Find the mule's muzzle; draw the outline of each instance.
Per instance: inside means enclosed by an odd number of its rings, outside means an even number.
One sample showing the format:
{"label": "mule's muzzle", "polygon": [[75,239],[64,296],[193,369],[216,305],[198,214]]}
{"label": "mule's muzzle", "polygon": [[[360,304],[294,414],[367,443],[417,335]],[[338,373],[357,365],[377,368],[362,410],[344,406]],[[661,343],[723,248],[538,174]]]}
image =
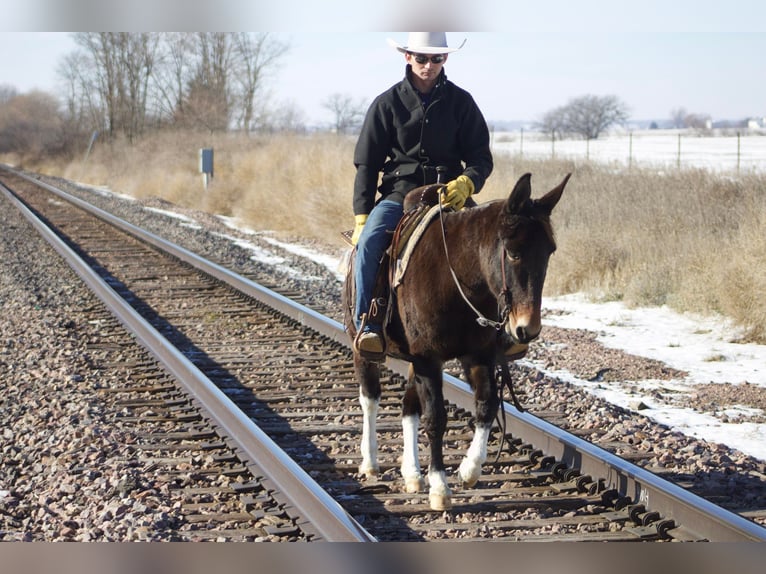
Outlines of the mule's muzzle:
{"label": "mule's muzzle", "polygon": [[524,344],[528,344],[539,336],[541,330],[540,327],[535,328],[528,325],[522,325],[518,324],[514,327],[509,321],[506,325],[506,332],[514,343]]}

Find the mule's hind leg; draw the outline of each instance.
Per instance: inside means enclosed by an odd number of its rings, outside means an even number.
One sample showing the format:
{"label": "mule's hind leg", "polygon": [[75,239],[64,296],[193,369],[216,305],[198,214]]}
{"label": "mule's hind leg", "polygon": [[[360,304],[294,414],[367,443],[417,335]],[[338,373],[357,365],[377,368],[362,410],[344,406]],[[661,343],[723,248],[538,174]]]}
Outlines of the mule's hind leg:
{"label": "mule's hind leg", "polygon": [[362,358],[359,354],[355,352],[354,357],[355,372],[360,386],[359,399],[363,414],[363,422],[361,446],[362,461],[359,467],[359,473],[369,477],[373,477],[379,474],[376,420],[381,394],[379,366]]}
{"label": "mule's hind leg", "polygon": [[421,471],[418,454],[418,436],[421,411],[420,402],[415,384],[413,371],[410,366],[410,373],[404,396],[402,407],[403,452],[400,469],[404,483],[404,490],[408,493],[416,493],[422,490],[425,486]]}
{"label": "mule's hind leg", "polygon": [[473,487],[476,483],[481,474],[482,466],[487,457],[487,446],[491,428],[499,406],[499,399],[497,393],[497,384],[493,365],[472,364],[464,360],[463,365],[466,376],[474,389],[475,403],[475,417],[476,423],[473,440],[459,468],[458,473],[463,485],[467,487]]}

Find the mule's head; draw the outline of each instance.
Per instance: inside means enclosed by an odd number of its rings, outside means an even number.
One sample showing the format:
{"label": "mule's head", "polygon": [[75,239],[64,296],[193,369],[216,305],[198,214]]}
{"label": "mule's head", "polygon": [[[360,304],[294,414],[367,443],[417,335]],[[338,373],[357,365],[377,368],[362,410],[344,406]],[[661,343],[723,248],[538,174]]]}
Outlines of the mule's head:
{"label": "mule's head", "polygon": [[549,216],[558,202],[571,174],[567,174],[561,183],[538,200],[531,199],[531,174],[527,173],[519,179],[502,209],[498,231],[500,242],[502,246],[501,255],[504,259],[501,269],[506,275],[502,279],[509,315],[505,327],[506,332],[514,343],[528,343],[536,338],[541,330],[541,307],[543,286],[550,256],[557,249]]}

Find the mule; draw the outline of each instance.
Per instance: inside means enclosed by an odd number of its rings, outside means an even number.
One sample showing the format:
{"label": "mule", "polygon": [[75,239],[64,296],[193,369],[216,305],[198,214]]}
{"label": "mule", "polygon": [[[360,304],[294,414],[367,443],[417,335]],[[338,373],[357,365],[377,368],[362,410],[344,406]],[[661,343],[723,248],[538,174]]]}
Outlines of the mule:
{"label": "mule", "polygon": [[[539,199],[531,199],[531,173],[521,177],[506,200],[496,200],[456,212],[445,211],[425,229],[411,254],[404,279],[392,293],[390,316],[385,327],[388,355],[410,361],[409,375],[403,395],[402,422],[404,449],[400,467],[406,493],[420,492],[425,486],[418,457],[418,433],[422,421],[430,448],[428,477],[430,507],[437,512],[451,508],[451,492],[447,481],[442,451],[447,419],[443,396],[443,366],[447,360],[458,359],[474,393],[475,434],[458,470],[459,479],[466,488],[474,485],[480,476],[482,464],[486,461],[488,438],[500,404],[496,367],[520,349],[523,357],[527,345],[541,332],[541,297],[549,259],[556,247],[550,217],[571,175]],[[371,477],[378,475],[376,421],[381,392],[379,365],[354,352],[354,364],[363,415],[360,474]],[[353,318],[353,258],[344,290],[344,324],[353,342],[356,333]]]}

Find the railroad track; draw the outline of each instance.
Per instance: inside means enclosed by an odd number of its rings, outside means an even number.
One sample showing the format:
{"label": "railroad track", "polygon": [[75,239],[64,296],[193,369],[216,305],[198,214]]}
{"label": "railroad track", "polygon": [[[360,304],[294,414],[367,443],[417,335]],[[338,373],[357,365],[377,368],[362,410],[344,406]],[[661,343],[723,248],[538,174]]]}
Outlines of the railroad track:
{"label": "railroad track", "polygon": [[[155,359],[144,364],[123,366],[143,381],[137,392],[123,400],[123,416],[140,423],[148,419],[161,430],[145,431],[146,452],[165,452],[147,465],[170,464],[170,454],[186,449],[189,441],[201,441],[196,447],[210,466],[206,474],[224,473],[238,478],[212,498],[222,497],[221,512],[188,505],[193,520],[217,519],[226,526],[205,528],[216,539],[265,533],[290,539],[323,540],[434,540],[457,539],[559,540],[766,540],[766,529],[706,501],[540,419],[507,407],[505,447],[486,467],[478,486],[467,490],[455,485],[454,509],[447,513],[431,513],[425,496],[400,493],[397,480],[400,439],[399,402],[406,364],[388,361],[379,421],[382,477],[375,483],[361,482],[357,474],[360,415],[351,355],[341,325],[281,295],[88,205],[47,184],[13,173],[2,173],[5,192],[33,220],[40,215],[55,232],[38,223],[45,236],[67,258],[70,250],[84,261],[75,268]],[[471,397],[464,383],[445,374],[445,396],[449,402],[450,420],[444,457],[455,466],[471,440]],[[197,487],[196,496],[210,495],[212,487]],[[498,430],[493,441],[495,449],[501,442]]]}

